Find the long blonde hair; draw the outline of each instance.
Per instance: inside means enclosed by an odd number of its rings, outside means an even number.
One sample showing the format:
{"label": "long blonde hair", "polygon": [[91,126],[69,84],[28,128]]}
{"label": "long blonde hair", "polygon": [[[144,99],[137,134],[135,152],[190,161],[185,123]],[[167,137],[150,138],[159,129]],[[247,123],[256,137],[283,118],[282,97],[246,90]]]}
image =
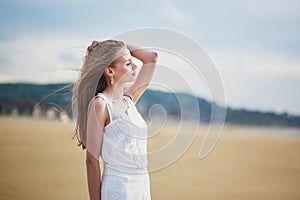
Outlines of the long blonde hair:
{"label": "long blonde hair", "polygon": [[120,51],[126,47],[125,43],[121,41],[113,40],[105,40],[100,43],[92,50],[87,52],[82,68],[80,72],[80,77],[74,84],[74,89],[75,91],[73,95],[72,102],[73,108],[75,103],[76,113],[76,124],[73,137],[72,138],[76,137],[78,141],[78,146],[82,146],[82,150],[86,148],[86,140],[87,118],[88,105],[91,99],[98,93],[103,91],[107,86],[107,79],[104,72],[105,68],[109,66],[113,68],[117,59],[120,55]]}

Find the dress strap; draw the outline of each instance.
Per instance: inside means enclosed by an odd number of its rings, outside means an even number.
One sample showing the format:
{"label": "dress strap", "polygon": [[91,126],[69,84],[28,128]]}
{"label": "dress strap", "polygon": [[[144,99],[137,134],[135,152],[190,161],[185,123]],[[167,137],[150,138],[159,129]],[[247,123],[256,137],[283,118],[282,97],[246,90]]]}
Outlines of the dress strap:
{"label": "dress strap", "polygon": [[123,96],[130,98],[132,101],[132,97],[128,95],[124,94]]}
{"label": "dress strap", "polygon": [[129,106],[134,105],[134,103],[131,98],[130,96],[126,95],[123,96],[125,100],[126,100],[129,105]]}
{"label": "dress strap", "polygon": [[109,114],[110,122],[112,122],[112,103],[110,99],[103,94],[102,93],[98,93],[97,95],[93,97],[89,103],[88,108],[88,113],[89,111],[91,102],[96,98],[99,97],[101,97],[106,103]]}
{"label": "dress strap", "polygon": [[95,98],[100,97],[102,97],[107,104],[112,107],[112,101],[106,96],[102,93],[98,93],[95,97]]}
{"label": "dress strap", "polygon": [[102,93],[98,93],[95,97],[95,98],[100,97],[102,97],[106,103],[107,107],[109,113],[110,123],[113,121],[112,112],[112,101],[106,96]]}

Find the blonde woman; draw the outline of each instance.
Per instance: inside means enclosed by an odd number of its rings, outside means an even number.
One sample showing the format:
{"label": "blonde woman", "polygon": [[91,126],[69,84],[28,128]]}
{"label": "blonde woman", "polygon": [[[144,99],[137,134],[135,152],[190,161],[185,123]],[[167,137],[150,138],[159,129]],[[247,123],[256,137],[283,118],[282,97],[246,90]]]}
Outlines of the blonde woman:
{"label": "blonde woman", "polygon": [[[76,84],[76,92],[73,101],[76,105],[77,111],[75,134],[79,142],[79,146],[86,150],[86,164],[89,195],[91,200],[111,200],[115,199],[122,200],[146,200],[151,199],[149,175],[147,168],[147,127],[145,122],[136,109],[135,104],[144,92],[152,78],[157,60],[157,52],[136,47],[117,40],[106,40],[104,41],[94,41],[88,48],[87,54],[84,61],[80,77]],[[132,60],[133,56],[143,63],[138,75],[136,71],[137,67]],[[99,158],[103,160],[103,170],[100,169]],[[132,84],[125,89],[125,84],[132,81]]]}

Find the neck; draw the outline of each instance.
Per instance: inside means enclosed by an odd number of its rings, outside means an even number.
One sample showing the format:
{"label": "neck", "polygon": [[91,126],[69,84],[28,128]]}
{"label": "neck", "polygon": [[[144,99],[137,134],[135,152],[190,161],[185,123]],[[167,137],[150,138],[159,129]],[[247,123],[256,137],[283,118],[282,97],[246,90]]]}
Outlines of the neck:
{"label": "neck", "polygon": [[125,83],[115,83],[115,84],[107,86],[106,89],[102,92],[112,100],[119,100],[123,98],[123,94],[125,85]]}

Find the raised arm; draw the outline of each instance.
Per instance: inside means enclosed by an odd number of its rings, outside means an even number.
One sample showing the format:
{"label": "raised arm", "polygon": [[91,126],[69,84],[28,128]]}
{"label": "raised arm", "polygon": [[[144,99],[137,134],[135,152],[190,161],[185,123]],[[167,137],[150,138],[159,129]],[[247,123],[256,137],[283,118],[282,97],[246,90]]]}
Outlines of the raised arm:
{"label": "raised arm", "polygon": [[146,89],[150,82],[152,78],[158,58],[158,54],[157,52],[127,44],[127,48],[128,48],[132,56],[140,60],[143,64],[141,69],[135,81],[135,82],[123,93],[132,97],[134,103],[136,103],[140,97]]}
{"label": "raised arm", "polygon": [[87,126],[86,153],[86,161],[87,177],[90,200],[101,200],[101,173],[99,161],[100,149],[101,151],[103,136],[103,130],[106,122],[108,118],[108,112],[106,108],[106,104],[102,98],[96,98],[91,102],[90,107],[88,114]]}

